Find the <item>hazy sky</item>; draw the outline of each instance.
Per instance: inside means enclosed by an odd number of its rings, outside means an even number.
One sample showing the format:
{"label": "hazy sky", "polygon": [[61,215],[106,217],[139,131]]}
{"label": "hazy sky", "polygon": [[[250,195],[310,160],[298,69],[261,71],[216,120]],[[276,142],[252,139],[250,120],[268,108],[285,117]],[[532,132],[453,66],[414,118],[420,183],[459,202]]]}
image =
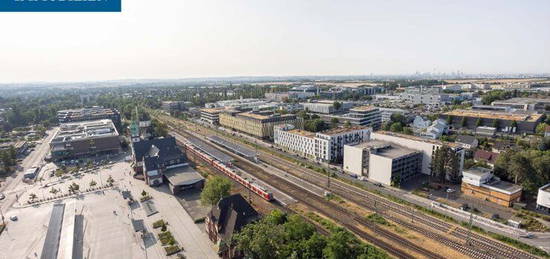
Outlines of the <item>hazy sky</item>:
{"label": "hazy sky", "polygon": [[484,0],[382,1],[256,0],[252,1],[164,0],[123,0],[123,13],[0,13],[0,82],[53,81],[74,81],[143,78],[177,78],[211,76],[290,75],[412,74],[416,71],[427,72],[448,72],[460,70],[466,73],[550,73],[550,1]]}

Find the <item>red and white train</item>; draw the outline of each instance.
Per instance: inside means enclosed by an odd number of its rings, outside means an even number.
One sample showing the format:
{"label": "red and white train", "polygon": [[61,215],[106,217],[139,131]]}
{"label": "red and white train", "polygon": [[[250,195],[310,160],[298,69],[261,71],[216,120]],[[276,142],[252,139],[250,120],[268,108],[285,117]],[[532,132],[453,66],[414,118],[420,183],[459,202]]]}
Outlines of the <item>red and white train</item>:
{"label": "red and white train", "polygon": [[190,142],[186,141],[178,141],[183,145],[186,151],[191,153],[198,157],[226,175],[232,179],[238,182],[245,187],[258,195],[264,199],[268,201],[273,201],[273,194],[261,186],[256,183],[250,181],[249,179],[245,178],[238,174],[231,164],[225,164],[219,161],[213,157],[207,154],[197,147]]}

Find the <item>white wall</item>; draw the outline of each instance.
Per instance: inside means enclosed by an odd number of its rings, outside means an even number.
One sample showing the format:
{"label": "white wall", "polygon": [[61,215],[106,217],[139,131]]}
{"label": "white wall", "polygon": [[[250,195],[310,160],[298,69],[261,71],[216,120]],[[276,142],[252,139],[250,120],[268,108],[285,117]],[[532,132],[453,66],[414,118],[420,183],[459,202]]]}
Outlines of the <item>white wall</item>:
{"label": "white wall", "polygon": [[369,157],[369,174],[368,179],[387,185],[391,185],[392,160],[392,159],[385,157],[377,155],[371,153]]}
{"label": "white wall", "polygon": [[357,175],[358,176],[362,176],[363,168],[363,148],[355,147],[356,146],[345,145],[344,148],[344,153],[343,168],[345,172]]}
{"label": "white wall", "polygon": [[[545,208],[550,208],[550,191],[544,191],[539,189],[538,195],[537,198],[537,205],[547,207]],[[549,185],[546,185],[547,190],[550,187],[550,183]],[[541,188],[542,189],[545,187]]]}

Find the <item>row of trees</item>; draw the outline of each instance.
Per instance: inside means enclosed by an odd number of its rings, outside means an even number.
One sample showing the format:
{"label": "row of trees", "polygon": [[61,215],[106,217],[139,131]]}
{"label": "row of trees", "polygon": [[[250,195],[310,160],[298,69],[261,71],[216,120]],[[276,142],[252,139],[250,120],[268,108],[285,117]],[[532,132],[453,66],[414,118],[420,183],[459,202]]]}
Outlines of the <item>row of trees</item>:
{"label": "row of trees", "polygon": [[500,154],[495,164],[494,173],[498,176],[505,180],[520,184],[525,192],[532,195],[536,194],[539,187],[549,182],[550,182],[550,150],[544,151],[533,149],[519,151],[515,150],[509,150]]}
{"label": "row of trees", "polygon": [[440,182],[460,183],[460,159],[459,154],[446,145],[444,145],[436,150],[432,156],[431,167],[431,176]]}
{"label": "row of trees", "polygon": [[347,258],[389,258],[386,253],[372,246],[362,243],[351,233],[344,229],[340,228],[334,231],[328,236],[323,236],[318,233],[313,225],[306,222],[303,218],[296,214],[288,215],[278,210],[273,210],[271,213],[255,223],[249,224],[233,237],[233,241],[237,246],[238,249],[244,253],[245,258]]}
{"label": "row of trees", "polygon": [[9,148],[4,150],[0,150],[0,162],[2,167],[0,172],[7,173],[11,172],[11,167],[16,165],[16,152],[14,147],[10,146]]}
{"label": "row of trees", "polygon": [[407,123],[405,116],[404,116],[400,114],[392,114],[391,117],[390,121],[387,122],[382,125],[382,129],[388,131],[390,131],[398,133],[402,133],[412,135],[413,133],[412,129],[410,127],[406,127]]}

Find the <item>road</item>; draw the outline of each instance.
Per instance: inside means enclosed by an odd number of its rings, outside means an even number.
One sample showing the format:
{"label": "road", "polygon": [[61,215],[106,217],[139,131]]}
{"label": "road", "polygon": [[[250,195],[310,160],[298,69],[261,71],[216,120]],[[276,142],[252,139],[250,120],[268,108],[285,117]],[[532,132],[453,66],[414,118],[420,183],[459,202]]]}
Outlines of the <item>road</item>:
{"label": "road", "polygon": [[44,164],[43,160],[47,154],[49,150],[49,144],[51,140],[55,135],[60,128],[56,127],[46,132],[47,136],[43,139],[41,143],[35,147],[35,148],[28,156],[24,158],[20,165],[21,169],[14,173],[15,178],[11,178],[10,182],[0,188],[0,192],[4,193],[6,196],[5,200],[0,201],[0,211],[5,212],[10,209],[13,204],[17,201],[18,196],[25,192],[25,189],[28,187],[26,183],[23,182],[24,171],[32,167],[38,167]]}

